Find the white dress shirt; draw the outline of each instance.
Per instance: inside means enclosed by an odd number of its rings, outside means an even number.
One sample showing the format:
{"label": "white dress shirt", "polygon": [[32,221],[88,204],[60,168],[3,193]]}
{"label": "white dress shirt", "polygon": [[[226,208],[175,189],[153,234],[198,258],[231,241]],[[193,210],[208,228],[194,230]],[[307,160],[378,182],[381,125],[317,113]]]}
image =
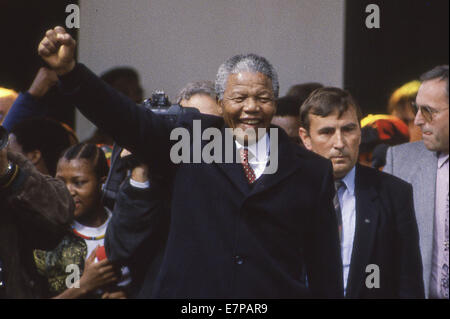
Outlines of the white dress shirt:
{"label": "white dress shirt", "polygon": [[433,240],[432,258],[431,275],[429,295],[433,299],[438,298],[440,299],[447,298],[441,290],[441,282],[443,279],[443,264],[449,264],[448,258],[445,254],[444,250],[445,244],[445,235],[446,221],[448,224],[448,215],[446,219],[448,212],[449,173],[449,155],[441,153],[438,158],[438,168],[436,174],[436,187],[435,208]]}
{"label": "white dress shirt", "polygon": [[[251,144],[247,147],[249,151],[249,164],[253,170],[257,180],[261,175],[262,175],[267,165],[269,158],[270,140],[268,134],[266,134],[256,142],[258,143]],[[235,140],[236,147],[238,154],[243,147],[244,149],[244,145],[240,144],[237,140]]]}
{"label": "white dress shirt", "polygon": [[339,201],[342,215],[342,229],[341,250],[341,254],[343,266],[343,271],[344,293],[345,295],[346,290],[351,260],[355,232],[356,210],[355,185],[355,166],[342,180],[346,187],[341,187],[338,192]]}
{"label": "white dress shirt", "polygon": [[138,188],[143,188],[141,189],[148,188],[150,187],[150,182],[148,181],[144,182],[140,182],[136,181],[131,178],[130,177],[130,182],[131,186]]}

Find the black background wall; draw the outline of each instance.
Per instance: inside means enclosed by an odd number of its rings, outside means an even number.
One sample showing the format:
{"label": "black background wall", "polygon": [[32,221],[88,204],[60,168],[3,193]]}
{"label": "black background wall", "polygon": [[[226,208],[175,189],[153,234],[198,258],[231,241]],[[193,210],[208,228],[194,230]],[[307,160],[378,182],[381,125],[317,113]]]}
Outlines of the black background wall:
{"label": "black background wall", "polygon": [[[346,0],[346,13],[344,85],[358,100],[365,114],[374,113],[385,113],[388,99],[394,89],[409,81],[416,79],[424,72],[439,64],[448,64],[449,48],[449,0]],[[366,17],[370,14],[365,12],[366,6],[373,3],[378,5],[380,9],[380,29],[368,29],[365,24]]]}
{"label": "black background wall", "polygon": [[[68,4],[78,4],[78,1],[72,0],[41,0],[37,1],[23,0],[0,0],[0,28],[1,32],[0,57],[0,86],[14,89],[17,91],[26,91],[31,84],[38,70],[43,64],[37,53],[37,47],[46,30],[56,25],[64,26],[67,15],[65,9]],[[53,90],[47,100],[50,105],[50,111],[49,116],[56,118],[72,126],[74,122],[74,112],[73,108],[67,106],[63,106],[61,100]],[[77,33],[74,28],[68,31],[77,39]]]}

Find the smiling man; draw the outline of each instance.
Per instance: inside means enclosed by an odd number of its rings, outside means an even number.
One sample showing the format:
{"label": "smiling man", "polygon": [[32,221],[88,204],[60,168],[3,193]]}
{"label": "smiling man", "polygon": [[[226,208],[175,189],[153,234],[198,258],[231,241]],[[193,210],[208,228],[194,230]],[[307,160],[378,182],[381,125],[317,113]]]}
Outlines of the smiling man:
{"label": "smiling man", "polygon": [[385,171],[401,178],[413,185],[415,209],[420,233],[420,244],[424,269],[425,292],[428,298],[449,298],[449,283],[448,276],[449,258],[448,247],[449,239],[448,231],[449,223],[448,219],[449,213],[449,69],[448,64],[436,67],[422,75],[420,79],[422,82],[417,93],[415,105],[416,109],[415,125],[419,126],[422,132],[423,141],[405,144],[388,149],[386,162]]}
{"label": "smiling man", "polygon": [[[339,298],[342,294],[342,285],[337,226],[332,203],[333,190],[331,165],[324,159],[289,142],[288,136],[280,130],[277,140],[267,133],[275,109],[274,100],[278,94],[278,81],[276,71],[265,58],[253,54],[233,56],[219,67],[215,84],[221,117],[210,116],[199,113],[187,113],[180,117],[177,123],[170,123],[149,110],[140,107],[102,82],[88,68],[74,61],[75,41],[60,26],[48,31],[38,47],[39,54],[60,76],[61,88],[71,102],[76,104],[83,114],[148,165],[151,172],[158,172],[169,185],[171,195],[170,226],[166,248],[160,271],[151,298]],[[193,134],[193,122],[199,118],[203,127],[216,127],[222,133],[220,138],[225,139],[225,128],[234,129],[233,153],[242,155],[241,162],[227,163],[223,160],[211,163],[174,163],[170,161],[170,149],[175,142],[170,139],[171,131],[177,127],[187,128],[192,139],[202,138]],[[267,156],[272,151],[270,146],[255,154],[253,147],[263,139],[272,139],[277,143],[279,168],[274,174],[264,174]],[[258,129],[255,135],[245,136],[241,131],[247,129]],[[143,232],[140,221],[136,221],[130,228]],[[201,140],[202,147],[209,141]],[[190,149],[190,157],[196,151]]]}
{"label": "smiling man", "polygon": [[[358,152],[361,141],[361,130],[360,126],[361,110],[349,93],[338,88],[320,88],[312,93],[302,106],[300,112],[300,126],[299,133],[306,148],[332,161],[336,191],[334,202],[339,226],[340,242],[342,254],[344,289],[346,298],[423,298],[422,266],[420,257],[418,231],[414,213],[411,185],[399,179],[374,169],[358,165]],[[371,275],[369,282],[373,279],[373,285],[367,285],[369,273]],[[376,270],[372,273],[367,269],[372,269],[374,264]]]}
{"label": "smiling man", "polygon": [[[234,129],[236,141],[241,144],[253,144],[260,140],[265,134],[265,129],[270,128],[270,123],[275,112],[274,94],[278,94],[278,79],[273,77],[275,73],[270,69],[271,77],[265,75],[265,74],[248,70],[238,71],[238,66],[236,62],[236,70],[232,70],[227,73],[226,64],[219,69],[218,81],[222,79],[222,72],[228,75],[225,89],[219,98],[219,112],[224,118],[229,127]],[[218,89],[222,91],[222,83],[218,82]],[[244,58],[242,56],[236,56],[235,60]],[[263,128],[264,135],[258,136]],[[247,61],[252,61],[250,55]],[[247,130],[250,134],[245,134]]]}

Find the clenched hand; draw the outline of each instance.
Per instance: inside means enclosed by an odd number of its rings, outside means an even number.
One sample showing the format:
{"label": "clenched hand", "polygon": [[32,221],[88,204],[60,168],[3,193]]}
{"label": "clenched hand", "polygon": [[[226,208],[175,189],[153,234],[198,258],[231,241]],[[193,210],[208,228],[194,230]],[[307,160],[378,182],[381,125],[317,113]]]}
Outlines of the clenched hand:
{"label": "clenched hand", "polygon": [[38,47],[38,53],[47,64],[60,76],[70,72],[75,66],[75,61],[74,56],[76,45],[76,41],[67,33],[63,27],[58,26],[53,29],[48,30],[45,36],[40,43]]}

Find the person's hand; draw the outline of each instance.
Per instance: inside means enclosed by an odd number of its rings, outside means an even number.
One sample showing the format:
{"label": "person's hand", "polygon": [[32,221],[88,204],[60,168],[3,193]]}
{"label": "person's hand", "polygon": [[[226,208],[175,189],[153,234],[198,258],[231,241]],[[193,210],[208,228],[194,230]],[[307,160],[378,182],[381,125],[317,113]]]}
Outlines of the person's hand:
{"label": "person's hand", "polygon": [[5,148],[1,150],[0,151],[0,176],[2,176],[6,171],[8,166],[7,149]]}
{"label": "person's hand", "polygon": [[58,76],[63,75],[71,71],[75,66],[75,61],[74,56],[75,52],[76,42],[65,30],[63,27],[58,26],[53,29],[48,30],[45,36],[38,46],[38,53],[47,64],[55,71]]}
{"label": "person's hand", "polygon": [[142,165],[137,166],[132,170],[131,175],[131,179],[132,179],[137,182],[143,183],[148,181],[149,180],[148,175],[148,166],[144,164],[140,164]]}
{"label": "person's hand", "polygon": [[107,259],[97,262],[95,260],[97,247],[90,255],[86,261],[84,270],[83,274],[80,279],[80,288],[84,290],[86,294],[93,291],[106,285],[119,282],[119,277],[115,268]]}
{"label": "person's hand", "polygon": [[31,85],[31,86],[27,92],[36,98],[41,98],[57,83],[58,79],[55,71],[45,67],[41,67],[38,72]]}
{"label": "person's hand", "polygon": [[[134,181],[143,183],[148,181],[149,180],[148,175],[148,166],[144,164],[140,164],[132,169],[131,175],[131,179],[135,180]],[[123,158],[132,154],[132,153],[127,150],[128,149],[123,149],[120,155],[121,158]]]}

